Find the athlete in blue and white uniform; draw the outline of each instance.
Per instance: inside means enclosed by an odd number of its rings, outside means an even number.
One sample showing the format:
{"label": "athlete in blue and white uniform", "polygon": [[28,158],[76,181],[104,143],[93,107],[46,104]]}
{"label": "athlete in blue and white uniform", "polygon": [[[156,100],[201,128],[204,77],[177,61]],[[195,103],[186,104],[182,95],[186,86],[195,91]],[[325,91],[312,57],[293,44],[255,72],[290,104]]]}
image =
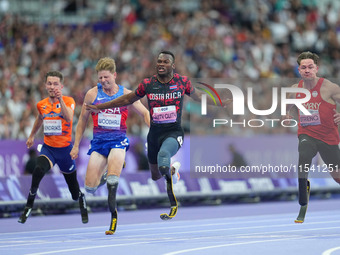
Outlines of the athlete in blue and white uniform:
{"label": "athlete in blue and white uniform", "polygon": [[[126,106],[120,107],[114,107],[107,109],[94,112],[86,109],[85,104],[90,105],[97,105],[114,99],[131,92],[131,91],[116,83],[116,68],[115,61],[110,58],[102,58],[97,63],[96,68],[98,79],[98,84],[87,92],[85,96],[84,102],[77,126],[76,131],[74,146],[70,154],[73,159],[78,158],[79,149],[79,145],[86,127],[90,114],[92,115],[93,121],[93,139],[91,142],[91,147],[88,153],[90,157],[88,164],[85,180],[85,190],[90,193],[94,193],[100,185],[106,183],[101,181],[107,167],[107,175],[106,179],[108,191],[108,200],[109,208],[112,216],[110,228],[105,234],[114,234],[117,223],[116,196],[119,178],[124,164],[126,152],[129,146],[129,142],[126,136],[126,121],[128,114],[128,109]],[[139,100],[130,106],[144,118],[146,124],[149,126],[150,122],[149,112]]]}
{"label": "athlete in blue and white uniform", "polygon": [[[128,109],[125,105],[124,107],[118,107],[102,110],[98,113],[91,112],[93,120],[93,139],[91,142],[91,147],[88,153],[89,156],[94,151],[95,151],[107,157],[108,157],[109,153],[112,148],[117,148],[124,149],[128,150],[129,144],[128,138],[126,136],[126,129],[127,131],[126,121],[128,114]],[[103,90],[102,84],[98,83],[97,86],[97,96],[93,104],[95,105],[110,101],[124,94],[124,87],[118,84],[118,92],[111,96],[107,95]]]}

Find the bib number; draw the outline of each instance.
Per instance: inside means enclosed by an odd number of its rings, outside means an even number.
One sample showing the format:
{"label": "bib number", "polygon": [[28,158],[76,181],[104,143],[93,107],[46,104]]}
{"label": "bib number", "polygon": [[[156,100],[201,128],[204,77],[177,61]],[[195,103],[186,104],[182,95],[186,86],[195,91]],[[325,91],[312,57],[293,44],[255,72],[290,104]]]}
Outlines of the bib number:
{"label": "bib number", "polygon": [[152,118],[154,123],[158,123],[160,124],[167,123],[171,123],[176,122],[177,118],[176,106],[172,105],[170,106],[157,107],[153,108],[153,113]]}
{"label": "bib number", "polygon": [[98,126],[105,129],[120,129],[121,123],[121,115],[119,114],[112,114],[104,113],[100,112],[98,115]]}
{"label": "bib number", "polygon": [[44,135],[48,136],[55,135],[62,135],[62,124],[60,119],[56,120],[45,120],[43,121],[44,127]]}
{"label": "bib number", "polygon": [[309,109],[308,111],[312,114],[310,115],[304,115],[300,110],[299,118],[301,127],[302,126],[310,126],[319,125],[321,124],[320,115],[318,110],[313,110]]}

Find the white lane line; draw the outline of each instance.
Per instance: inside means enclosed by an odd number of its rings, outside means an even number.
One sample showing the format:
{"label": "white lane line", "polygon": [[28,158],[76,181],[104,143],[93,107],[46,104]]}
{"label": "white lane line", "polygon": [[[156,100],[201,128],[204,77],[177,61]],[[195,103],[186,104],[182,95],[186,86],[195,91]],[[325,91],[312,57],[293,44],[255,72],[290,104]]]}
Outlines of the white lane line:
{"label": "white lane line", "polygon": [[[170,221],[161,221],[157,222],[143,223],[128,224],[120,225],[130,229],[126,229],[119,231],[122,232],[135,231],[135,226],[144,226],[142,225],[150,226],[150,224],[155,225],[160,225],[163,229],[166,224],[181,224],[181,226],[172,226],[167,228],[179,228],[185,223],[190,223],[185,225],[187,226],[193,225],[192,227],[197,226],[196,221],[202,222],[209,221],[225,221],[226,219],[230,222],[226,223],[207,223],[206,226],[210,225],[224,225],[252,223],[262,222],[266,222],[275,221],[275,222],[288,220],[286,218],[292,218],[293,222],[296,215],[291,213],[283,213],[285,214],[267,215],[248,216],[236,217],[214,218],[205,219],[187,220],[181,220],[169,222]],[[6,236],[11,235],[26,234],[52,232],[50,228],[45,230],[30,231],[12,232],[6,232],[0,233],[0,236],[4,235]],[[327,212],[333,212],[328,215],[327,219],[334,217],[339,219],[339,216],[334,214],[335,211],[323,211],[321,216],[317,216],[309,215],[307,220],[314,219],[324,219]],[[85,227],[72,228],[72,230],[84,232],[84,230],[89,229],[104,229],[108,226],[106,224],[105,226]],[[54,229],[53,232],[61,232],[70,231],[70,229]],[[313,212],[314,215],[321,213],[319,212]],[[269,220],[268,217],[275,217]],[[259,219],[261,218],[266,218],[260,221]],[[145,228],[141,230],[148,230],[148,228]],[[253,219],[254,220],[248,220]],[[1,218],[0,221],[1,224]]]}
{"label": "white lane line", "polygon": [[329,249],[323,252],[322,255],[330,255],[335,251],[340,250],[340,247],[336,247]]}
{"label": "white lane line", "polygon": [[85,250],[102,248],[115,247],[124,246],[137,245],[144,244],[155,243],[153,242],[147,241],[149,242],[139,242],[122,244],[104,245],[95,246],[83,247],[79,248],[67,249],[55,251],[42,252],[36,253],[30,253],[25,255],[39,255],[50,254],[63,253],[68,252]]}
{"label": "white lane line", "polygon": [[[6,245],[0,245],[0,248],[11,247],[24,246],[28,246],[32,245],[32,242],[37,243],[49,244],[62,242],[64,240],[38,240],[35,238],[41,238],[41,237],[50,239],[53,237],[60,237],[77,236],[85,234],[87,235],[91,235],[99,233],[105,233],[103,232],[95,232],[85,233],[76,233],[60,235],[52,235],[37,237],[35,236],[31,237],[32,241],[28,242],[20,239],[25,243],[19,244],[16,240],[14,244],[8,244],[10,240],[6,240]],[[221,228],[207,229],[203,231],[206,233],[218,232],[225,231],[246,230],[266,228],[289,227],[293,227],[295,228],[299,227],[298,231],[303,231],[308,229],[306,228],[300,229],[301,225],[299,225],[292,223],[287,224],[265,225],[251,226],[243,227]],[[143,234],[123,236],[116,236],[115,240],[119,240],[121,241],[128,240],[134,238],[160,236],[163,233],[157,232],[155,233]],[[194,234],[199,232],[196,230],[192,230],[188,231],[164,232],[167,236],[171,235],[190,234]],[[329,223],[340,223],[340,219],[336,221],[329,221],[313,222],[303,226],[317,225]],[[88,240],[83,238],[81,239],[77,238],[77,239],[72,238],[72,241],[83,242]],[[95,239],[99,241],[102,240],[107,240],[107,237],[101,237]],[[136,229],[133,231],[138,232],[145,231],[145,229]],[[175,227],[180,229],[187,228],[185,225],[180,227]],[[201,230],[206,224],[204,225],[197,225]],[[146,230],[155,230],[155,228],[149,228]],[[295,230],[289,229],[290,232],[294,232]],[[219,225],[229,225],[227,223]],[[170,229],[170,227],[164,229]]]}
{"label": "white lane line", "polygon": [[[134,228],[135,226],[146,225],[146,224],[125,225],[117,226],[124,229],[119,229],[119,233],[134,232],[143,231],[154,230],[156,226],[160,225],[163,227],[159,231],[165,230],[166,234],[168,230],[175,229],[201,228],[203,227],[220,226],[237,225],[244,224],[242,225],[254,224],[258,225],[260,223],[277,222],[281,221],[285,222],[288,220],[283,216],[286,214],[279,214],[275,218],[269,219],[259,220],[255,218],[254,220],[244,220],[249,217],[236,218],[241,220],[236,220],[232,218],[220,218],[215,220],[222,221],[228,221],[226,222],[222,222],[201,224],[197,224],[197,222],[202,222],[202,220],[184,221],[177,221],[175,222],[181,225],[171,226],[166,224],[170,222],[164,223],[165,222],[160,223],[156,222],[147,224],[148,228]],[[102,230],[107,228],[107,226],[98,226],[96,227],[73,228],[71,229],[47,230],[34,231],[30,232],[23,232],[7,233],[7,235],[10,234],[16,235],[16,237],[1,237],[1,241],[31,239],[33,233],[34,238],[57,237],[63,236],[86,235],[100,234],[104,231]],[[321,221],[322,224],[338,222],[339,221]],[[307,222],[303,225],[310,224],[320,224],[320,222]],[[86,232],[89,230],[95,230],[100,229],[103,231],[90,232]],[[311,218],[312,219],[325,218],[324,214],[323,216]],[[51,234],[51,230],[53,232],[64,232],[59,234]],[[287,224],[287,226],[296,225],[297,224]],[[65,234],[65,232],[69,232],[71,231],[75,233],[71,233]],[[43,235],[34,235],[37,233],[41,233]],[[49,232],[48,236],[46,236],[45,232]],[[339,219],[339,216],[335,217]],[[186,222],[191,224],[185,224]],[[126,229],[127,226],[130,229]],[[149,227],[151,225],[154,227]],[[330,219],[331,217],[326,218]]]}
{"label": "white lane line", "polygon": [[[199,237],[197,238],[179,238],[181,239],[173,238],[175,239],[167,238],[163,238],[162,240],[148,241],[131,243],[121,244],[101,245],[85,247],[76,248],[59,250],[34,253],[30,253],[25,255],[39,255],[52,254],[63,253],[88,250],[102,248],[117,247],[138,245],[147,244],[152,244],[171,241],[174,242],[191,240],[205,239],[208,237]],[[241,245],[245,245],[257,243],[270,242],[274,242],[286,240],[293,240],[304,239],[324,237],[335,236],[340,236],[340,234],[334,234],[330,235],[325,235],[301,236],[297,236],[286,238],[270,239],[254,241],[242,242],[236,243],[232,243],[220,245],[209,246],[182,250],[163,254],[166,255],[172,255],[190,252],[194,251],[210,249],[217,248],[232,246]],[[209,237],[212,238],[214,237]]]}
{"label": "white lane line", "polygon": [[[290,240],[294,240],[305,239],[320,237],[319,235],[315,236],[309,236],[291,237],[287,238],[271,239],[261,240],[257,241],[241,242],[237,243],[233,243],[218,245],[201,247],[189,249],[185,249],[173,252],[165,253],[162,255],[175,255],[180,254],[187,253],[204,250],[219,248],[226,247],[242,245],[256,244],[259,243],[278,242]],[[333,236],[335,235],[322,235],[322,237],[326,237]],[[339,234],[336,235],[339,236]],[[325,255],[327,254],[322,254]]]}
{"label": "white lane line", "polygon": [[[261,232],[249,234],[241,233],[243,234],[220,236],[222,235],[214,236],[207,236],[184,238],[158,238],[153,240],[143,241],[141,242],[118,244],[94,246],[83,247],[71,249],[58,250],[39,253],[34,253],[30,255],[49,254],[65,252],[70,252],[78,250],[84,250],[102,248],[120,246],[134,245],[149,244],[172,241],[178,242],[179,241],[188,241],[199,240],[204,239],[202,240],[212,239],[216,240],[217,237],[223,239],[224,243],[227,237],[236,238],[245,238],[243,237],[249,238],[252,234],[256,238],[260,233],[261,235],[268,234],[287,233],[309,231],[316,231],[334,229],[340,229],[340,227],[329,227],[325,228],[302,229],[294,230],[277,231],[265,232]],[[297,235],[289,238],[295,239],[320,237],[327,236],[340,236],[340,234],[333,234],[331,235],[325,235],[301,236]],[[258,240],[260,241],[256,241],[242,242],[245,244],[257,242],[263,242],[263,240]],[[78,240],[71,240],[67,242],[69,243],[74,242],[78,243]],[[57,242],[50,242],[53,243],[66,243],[63,241],[59,241]],[[286,240],[287,238],[280,237],[279,240]],[[100,238],[106,240],[113,240],[106,238]],[[119,241],[123,241],[120,239],[112,239]],[[132,237],[131,241],[136,239]],[[96,243],[99,239],[95,239]],[[229,246],[235,244],[228,244]],[[130,241],[129,239],[125,241]],[[222,245],[223,246],[227,244]]]}

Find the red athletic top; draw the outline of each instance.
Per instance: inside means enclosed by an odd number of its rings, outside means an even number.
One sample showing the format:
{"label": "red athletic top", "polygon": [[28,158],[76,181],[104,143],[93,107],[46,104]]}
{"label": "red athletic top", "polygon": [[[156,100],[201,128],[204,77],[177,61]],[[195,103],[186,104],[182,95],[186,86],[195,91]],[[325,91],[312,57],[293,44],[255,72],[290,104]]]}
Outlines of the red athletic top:
{"label": "red athletic top", "polygon": [[157,80],[157,75],[153,75],[151,78],[143,80],[135,91],[135,94],[140,97],[147,95],[148,103],[152,125],[162,126],[163,127],[170,124],[175,123],[181,124],[181,119],[183,104],[184,94],[190,95],[195,91],[188,77],[184,76],[174,73],[173,78],[167,83],[162,83]]}
{"label": "red athletic top", "polygon": [[[320,91],[324,78],[319,78],[319,79],[315,87],[309,90],[311,94],[311,98],[308,102],[303,104],[304,106],[312,115],[304,115],[299,111],[298,135],[305,134],[322,141],[330,145],[338,145],[340,141],[339,137],[338,126],[334,122],[334,109],[336,109],[336,105],[329,103],[322,99]],[[305,94],[297,93],[296,98],[304,98]],[[298,85],[299,89],[303,87],[303,80],[301,80]]]}

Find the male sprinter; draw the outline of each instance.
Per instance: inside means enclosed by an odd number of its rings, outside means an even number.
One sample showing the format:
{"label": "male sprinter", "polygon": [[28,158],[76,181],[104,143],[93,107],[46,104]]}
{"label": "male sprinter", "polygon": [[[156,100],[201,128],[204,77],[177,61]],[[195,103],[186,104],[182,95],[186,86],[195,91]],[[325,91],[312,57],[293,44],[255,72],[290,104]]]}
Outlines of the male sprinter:
{"label": "male sprinter", "polygon": [[[340,184],[340,174],[339,170],[340,162],[339,137],[338,126],[340,123],[340,114],[336,112],[336,103],[340,103],[340,87],[328,80],[317,76],[319,56],[311,52],[303,52],[297,57],[298,69],[302,79],[298,84],[294,84],[292,87],[304,88],[310,91],[311,99],[303,105],[312,115],[308,116],[299,111],[299,120],[298,131],[299,147],[298,145],[299,159],[298,165],[299,171],[298,181],[299,187],[299,203],[301,207],[299,215],[295,222],[300,223],[304,223],[305,214],[307,209],[310,187],[308,179],[308,174],[312,160],[318,152],[327,166],[330,173],[334,180]],[[297,93],[295,98],[302,98],[304,95]]]}
{"label": "male sprinter", "polygon": [[37,163],[32,175],[32,181],[26,205],[23,212],[18,221],[20,223],[25,223],[32,210],[33,205],[40,182],[46,173],[57,163],[66,181],[73,200],[79,200],[79,204],[83,223],[88,223],[88,215],[86,205],[85,196],[80,190],[78,182],[75,162],[69,154],[72,148],[71,138],[72,132],[72,126],[75,103],[74,98],[62,95],[63,81],[63,75],[58,71],[49,71],[45,76],[45,86],[49,96],[37,103],[37,108],[39,113],[36,119],[30,135],[26,143],[29,149],[33,144],[35,135],[42,125],[44,126],[44,143],[40,151],[40,155],[37,159]]}
{"label": "male sprinter", "polygon": [[[87,103],[86,108],[95,112],[99,109],[106,109],[114,107],[122,107],[133,103],[146,95],[147,97],[151,120],[151,124],[147,139],[148,158],[152,179],[156,181],[163,176],[167,183],[167,191],[171,206],[170,214],[161,214],[161,219],[166,220],[173,218],[176,215],[178,207],[176,198],[173,192],[173,184],[172,180],[174,175],[174,184],[178,178],[178,169],[180,166],[179,162],[175,162],[170,168],[171,157],[175,155],[182,145],[184,140],[184,133],[181,124],[181,119],[184,95],[189,95],[195,100],[200,101],[202,94],[196,92],[189,79],[174,72],[175,66],[175,57],[173,53],[169,51],[163,51],[159,53],[156,65],[157,73],[151,77],[143,80],[135,91],[108,102],[102,104],[92,105]],[[214,104],[212,101],[208,103]]]}
{"label": "male sprinter", "polygon": [[[116,194],[120,175],[123,167],[126,152],[129,146],[129,141],[126,135],[127,126],[126,121],[128,114],[128,107],[123,107],[115,107],[95,113],[92,112],[93,126],[93,138],[91,142],[91,147],[88,153],[90,156],[86,173],[85,184],[85,190],[89,193],[94,194],[98,187],[104,184],[106,179],[108,191],[108,203],[111,214],[111,222],[109,230],[105,232],[108,235],[115,234],[117,223]],[[87,104],[93,104],[95,105],[115,99],[131,92],[131,91],[116,83],[116,65],[114,59],[106,57],[100,59],[96,66],[98,81],[97,86],[93,87],[86,93],[84,101]],[[79,149],[79,145],[86,127],[91,111],[87,110],[84,104],[77,125],[74,146],[70,154],[73,160],[78,157]],[[139,100],[131,105],[132,109],[144,118],[145,123],[150,127],[150,121],[149,112]],[[107,165],[107,173],[104,172]]]}

